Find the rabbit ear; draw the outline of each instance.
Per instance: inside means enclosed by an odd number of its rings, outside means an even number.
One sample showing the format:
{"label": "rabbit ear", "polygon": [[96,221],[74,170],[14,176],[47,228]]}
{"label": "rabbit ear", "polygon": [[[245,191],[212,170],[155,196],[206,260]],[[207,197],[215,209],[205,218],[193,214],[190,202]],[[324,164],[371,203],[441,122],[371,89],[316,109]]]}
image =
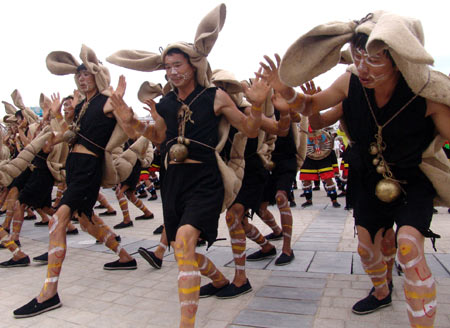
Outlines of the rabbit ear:
{"label": "rabbit ear", "polygon": [[147,81],[143,83],[142,84],[138,92],[138,98],[143,104],[145,100],[149,99],[153,99],[159,96],[163,96],[163,91],[162,86],[161,84],[157,84],[150,82]]}
{"label": "rabbit ear", "polygon": [[80,65],[78,61],[69,53],[61,51],[54,51],[49,54],[46,59],[46,64],[48,69],[52,74],[59,75],[75,74],[78,66]]}
{"label": "rabbit ear", "polygon": [[52,106],[51,105],[51,100],[46,96],[42,93],[40,95],[39,104],[41,108],[48,107]]}
{"label": "rabbit ear", "polygon": [[220,4],[203,18],[198,27],[195,38],[194,44],[196,51],[206,57],[210,52],[214,45],[217,39],[219,33],[223,27],[225,22],[226,14],[226,8],[225,4]]}
{"label": "rabbit ear", "polygon": [[3,105],[4,103],[5,109],[6,114],[14,116],[17,110],[13,105],[5,101],[2,101]]}
{"label": "rabbit ear", "polygon": [[341,48],[350,40],[353,35],[356,24],[355,22],[334,22],[326,24],[319,25],[301,37],[291,45],[283,57],[280,68],[280,79],[290,86],[297,86],[309,81],[337,65],[341,57]]}
{"label": "rabbit ear", "polygon": [[138,50],[120,50],[105,59],[108,62],[122,67],[139,71],[150,72],[158,70],[163,69],[163,64],[161,54]]}
{"label": "rabbit ear", "polygon": [[11,97],[15,106],[22,110],[23,110],[26,108],[23,102],[22,96],[21,96],[20,92],[16,89],[12,92]]}

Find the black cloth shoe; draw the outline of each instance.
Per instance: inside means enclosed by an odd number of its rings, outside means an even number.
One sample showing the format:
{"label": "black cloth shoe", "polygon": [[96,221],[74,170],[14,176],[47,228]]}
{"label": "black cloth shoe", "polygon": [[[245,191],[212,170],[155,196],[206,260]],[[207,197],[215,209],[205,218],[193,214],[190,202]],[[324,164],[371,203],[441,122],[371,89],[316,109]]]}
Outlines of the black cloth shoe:
{"label": "black cloth shoe", "polygon": [[10,260],[0,263],[0,267],[5,268],[20,267],[24,267],[29,265],[30,263],[30,258],[27,256],[23,258],[18,260],[17,261],[12,258]]}
{"label": "black cloth shoe", "polygon": [[142,192],[144,193],[138,193],[140,194],[136,197],[141,199],[143,198],[146,198],[148,196],[147,192]]}
{"label": "black cloth shoe", "polygon": [[45,222],[41,221],[37,222],[35,222],[34,225],[37,226],[48,226],[49,222],[50,221]]}
{"label": "black cloth shoe", "polygon": [[65,233],[68,235],[75,235],[79,234],[79,232],[77,228],[76,228],[72,230],[69,230]]}
{"label": "black cloth shoe", "polygon": [[226,286],[220,287],[214,287],[212,283],[208,283],[210,284],[205,285],[200,288],[199,298],[205,298],[210,297],[215,295],[220,291],[226,288],[229,284],[224,285]]}
{"label": "black cloth shoe", "polygon": [[294,260],[295,256],[293,250],[291,250],[291,255],[286,255],[285,253],[281,253],[281,255],[276,259],[275,264],[277,266],[281,266],[286,265],[290,263]]}
{"label": "black cloth shoe", "polygon": [[15,318],[23,318],[32,317],[51,310],[58,308],[62,306],[58,294],[54,294],[56,295],[42,303],[38,303],[37,298],[35,298],[25,305],[20,308],[16,309],[13,313]]}
{"label": "black cloth shoe", "polygon": [[346,191],[343,191],[336,196],[338,197],[345,197],[346,195]]}
{"label": "black cloth shoe", "polygon": [[232,283],[215,294],[215,297],[221,299],[227,299],[234,298],[252,291],[252,287],[250,284],[248,278],[246,282],[243,286],[238,287]]}
{"label": "black cloth shoe", "polygon": [[153,213],[148,216],[144,215],[146,214],[136,217],[135,220],[150,220],[154,218],[154,214]]}
{"label": "black cloth shoe", "polygon": [[47,264],[48,262],[48,252],[47,252],[43,254],[33,258],[33,262],[35,262],[43,264]]}
{"label": "black cloth shoe", "polygon": [[122,263],[117,260],[113,262],[107,263],[104,266],[104,270],[133,270],[137,269],[137,263],[135,259],[132,260],[127,262]]}
{"label": "black cloth shoe", "polygon": [[163,260],[158,258],[152,251],[149,251],[142,247],[141,246],[138,250],[138,252],[150,265],[156,269],[160,269],[162,265]]}
{"label": "black cloth shoe", "polygon": [[148,202],[149,201],[157,200],[158,198],[157,194],[152,194],[150,198],[148,198]]}
{"label": "black cloth shoe", "polygon": [[312,201],[307,201],[305,202],[300,206],[304,208],[307,207],[308,207],[313,205]]}
{"label": "black cloth shoe", "polygon": [[438,212],[439,211],[435,208],[433,208],[433,214],[437,214]]}
{"label": "black cloth shoe", "polygon": [[265,236],[265,239],[270,240],[279,240],[283,239],[283,235],[281,231],[278,235],[277,233],[277,235],[272,232],[272,233],[269,234]]}
{"label": "black cloth shoe", "polygon": [[96,206],[95,205],[94,209],[105,209],[106,207],[101,204],[100,204]]}
{"label": "black cloth shoe", "polygon": [[290,207],[296,207],[296,202],[294,201],[289,201]]}
{"label": "black cloth shoe", "polygon": [[122,222],[118,224],[113,227],[115,229],[122,229],[126,228],[131,227],[133,226],[133,222],[131,221],[127,223],[123,222]]}
{"label": "black cloth shoe", "polygon": [[6,210],[2,211],[4,210],[0,210],[0,216],[6,213]]}
{"label": "black cloth shoe", "polygon": [[[394,286],[393,285],[393,281],[392,281],[390,283],[389,281],[388,287],[391,294]],[[373,287],[372,287],[369,293],[369,295],[375,292],[375,288]]]}
{"label": "black cloth shoe", "polygon": [[372,294],[371,294],[365,298],[357,302],[352,308],[352,312],[359,315],[363,315],[366,314],[371,313],[381,308],[391,305],[392,302],[391,297],[391,291],[388,296],[381,300],[379,300]]}
{"label": "black cloth shoe", "polygon": [[30,221],[31,220],[36,220],[36,215],[30,215],[32,216],[28,215],[24,217],[24,220]]}
{"label": "black cloth shoe", "polygon": [[274,247],[269,251],[265,253],[264,253],[260,250],[247,256],[246,259],[248,261],[259,261],[263,260],[267,258],[271,258],[275,256],[276,254],[276,248]]}
{"label": "black cloth shoe", "polygon": [[163,230],[164,230],[164,226],[162,225],[161,225],[153,231],[153,234],[157,235],[158,234],[162,234]]}
{"label": "black cloth shoe", "polygon": [[104,211],[106,212],[99,213],[99,216],[114,216],[118,213],[115,211],[111,211],[113,212]]}
{"label": "black cloth shoe", "polygon": [[320,189],[320,186],[315,186],[315,188],[314,186],[312,190],[317,191],[321,190]]}
{"label": "black cloth shoe", "polygon": [[[116,241],[120,243],[121,242],[121,238],[120,235],[116,235],[115,240],[116,238]],[[96,240],[96,244],[102,244],[102,242],[98,240]]]}
{"label": "black cloth shoe", "polygon": [[334,202],[332,202],[332,206],[335,208],[339,208],[342,206],[336,201]]}

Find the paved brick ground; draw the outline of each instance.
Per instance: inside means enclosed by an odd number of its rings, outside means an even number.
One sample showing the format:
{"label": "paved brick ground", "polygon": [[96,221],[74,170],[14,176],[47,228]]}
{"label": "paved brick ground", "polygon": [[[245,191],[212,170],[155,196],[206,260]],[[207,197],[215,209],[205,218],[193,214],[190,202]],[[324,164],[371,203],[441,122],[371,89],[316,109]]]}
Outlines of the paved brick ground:
{"label": "paved brick ground", "polygon": [[[356,316],[349,311],[355,301],[367,295],[370,285],[368,278],[364,275],[357,256],[351,212],[331,207],[323,189],[314,193],[314,206],[304,209],[299,206],[304,199],[298,197],[300,191],[296,191],[297,208],[292,208],[294,218],[293,243],[296,259],[289,265],[280,268],[273,265],[273,259],[247,264],[248,275],[254,291],[232,300],[221,300],[210,298],[201,300],[197,317],[197,327],[217,328],[230,327],[278,327],[351,328],[356,327],[373,328],[408,327],[401,277],[394,276],[393,306],[366,316]],[[77,236],[68,236],[68,250],[61,277],[59,291],[64,307],[33,318],[17,320],[12,317],[12,310],[26,303],[39,292],[46,272],[46,267],[33,264],[27,268],[0,269],[1,278],[0,299],[1,327],[134,327],[178,327],[179,312],[176,279],[178,271],[172,253],[167,253],[161,270],[152,269],[137,253],[138,270],[126,272],[109,272],[102,269],[104,263],[115,260],[115,255],[103,246],[95,245],[94,239],[82,232]],[[427,258],[437,281],[439,308],[435,327],[450,327],[450,216],[445,208],[439,208],[439,213],[433,218],[432,229],[443,237],[437,243],[437,252],[433,252],[430,241],[426,243]],[[162,223],[161,205],[160,200],[146,203],[155,215],[155,220],[134,222],[134,227],[118,231],[122,238],[122,245],[131,253],[135,253],[138,247],[155,247],[160,239],[151,232]],[[228,240],[218,242],[208,250],[201,246],[198,251],[205,252],[231,280],[234,272],[228,234],[224,218],[220,220],[219,236]],[[31,257],[41,254],[47,249],[48,236],[47,227],[35,227],[31,221],[24,224],[21,241],[24,249]],[[104,220],[111,226],[121,221],[118,204],[112,190],[103,190],[119,214],[115,217],[109,217]],[[257,217],[254,222],[263,233],[270,233]],[[0,253],[0,262],[9,259],[11,254],[3,249]],[[256,244],[248,242],[247,253],[257,250]],[[131,217],[142,214],[130,204]],[[271,209],[279,222],[279,216],[275,207]],[[281,241],[276,241],[277,249],[281,250]],[[202,278],[202,284],[208,281]]]}

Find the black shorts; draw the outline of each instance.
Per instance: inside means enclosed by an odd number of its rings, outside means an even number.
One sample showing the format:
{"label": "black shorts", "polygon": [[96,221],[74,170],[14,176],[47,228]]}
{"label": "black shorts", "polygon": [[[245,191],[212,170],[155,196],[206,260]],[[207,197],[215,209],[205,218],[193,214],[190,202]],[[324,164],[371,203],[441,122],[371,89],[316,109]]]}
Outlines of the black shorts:
{"label": "black shorts", "polygon": [[169,243],[175,240],[178,227],[188,224],[201,231],[200,237],[206,240],[209,246],[214,243],[217,237],[218,222],[220,215],[224,198],[224,190],[222,178],[216,163],[204,163],[194,164],[191,163],[187,164],[173,164],[169,165],[164,175],[163,184],[164,195],[163,200],[163,213],[166,232]]}
{"label": "black shorts", "polygon": [[263,201],[264,189],[265,184],[269,174],[267,170],[263,166],[258,156],[259,163],[253,163],[253,160],[251,161],[246,160],[245,172],[244,175],[241,188],[233,203],[234,204],[239,204],[244,205],[245,211],[251,208],[252,212],[258,212],[262,201]]}
{"label": "black shorts", "polygon": [[285,191],[288,196],[290,192],[297,172],[297,166],[296,157],[291,159],[285,159],[276,161],[274,169],[270,172],[264,189],[263,202],[268,202],[271,204],[275,204],[275,200],[276,192],[280,190]]}
{"label": "black shorts", "polygon": [[27,168],[27,169],[14,179],[8,187],[8,189],[15,187],[20,191],[23,189],[27,182],[32,172],[30,168]]}
{"label": "black shorts", "polygon": [[133,168],[132,171],[126,180],[125,180],[120,184],[123,186],[128,186],[127,190],[131,191],[135,190],[141,174],[141,170],[142,166],[140,161],[138,160],[137,159],[136,163]]}
{"label": "black shorts", "polygon": [[45,207],[51,207],[51,194],[53,189],[54,183],[54,179],[51,173],[48,168],[35,168],[31,173],[25,186],[20,192],[18,199],[20,203],[34,208],[35,209],[41,209]]}
{"label": "black shorts", "polygon": [[374,187],[367,187],[375,184],[364,184],[357,173],[350,165],[349,180],[354,210],[353,214],[355,219],[355,224],[366,228],[370,234],[373,241],[377,232],[381,229],[387,230],[396,224],[398,229],[406,225],[414,227],[426,237],[430,237],[430,228],[433,212],[433,200],[436,194],[435,190],[431,183],[418,167],[415,171],[415,178],[407,181],[409,182],[401,187],[407,192],[401,195],[398,199],[391,203],[385,203],[381,201],[376,197]]}
{"label": "black shorts", "polygon": [[66,181],[67,187],[60,202],[60,205],[68,205],[72,212],[84,213],[88,218],[91,218],[93,211],[93,206],[95,205],[99,192],[102,179],[102,159],[89,154],[77,153],[70,153],[66,162],[66,173],[67,171]]}

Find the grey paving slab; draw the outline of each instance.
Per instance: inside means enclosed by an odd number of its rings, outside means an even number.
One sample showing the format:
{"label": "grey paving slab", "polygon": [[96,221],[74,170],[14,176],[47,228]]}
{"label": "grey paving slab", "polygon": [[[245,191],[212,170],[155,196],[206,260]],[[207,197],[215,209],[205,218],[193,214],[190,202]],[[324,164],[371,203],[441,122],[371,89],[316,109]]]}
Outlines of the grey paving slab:
{"label": "grey paving slab", "polygon": [[270,312],[265,312],[250,310],[244,310],[233,320],[233,324],[242,325],[246,325],[252,327],[272,328],[277,327],[281,328],[304,327],[312,327],[313,320],[313,316],[286,314]]}
{"label": "grey paving slab", "polygon": [[331,230],[320,228],[309,228],[305,230],[303,234],[314,234],[333,235],[339,235],[340,237],[342,230],[343,232],[343,227],[340,231],[335,230]]}
{"label": "grey paving slab", "polygon": [[277,299],[261,297],[254,297],[247,307],[250,310],[264,311],[271,312],[289,313],[294,314],[313,315],[317,312],[318,306],[318,301],[310,301],[281,299]]}
{"label": "grey paving slab", "polygon": [[[132,237],[126,236],[121,236],[121,240],[120,244],[125,250],[127,246],[142,240],[141,238]],[[87,250],[99,252],[110,253],[114,253],[103,244],[98,244],[94,243],[94,245],[90,245]]]}
{"label": "grey paving slab", "polygon": [[[136,246],[136,251],[130,253],[130,254],[134,254],[136,253],[138,248],[141,247],[145,248],[146,249],[154,251],[159,244],[159,241],[151,240],[144,239],[137,242],[135,246]],[[128,252],[128,249],[127,250]]]}
{"label": "grey paving slab", "polygon": [[326,279],[327,279],[329,275],[330,274],[324,273],[304,272],[297,271],[293,272],[283,271],[272,271],[271,276],[293,277],[306,278]]}
{"label": "grey paving slab", "polygon": [[341,239],[341,237],[334,237],[320,236],[316,236],[302,235],[299,239],[299,241],[304,242],[325,242],[338,243]]}
{"label": "grey paving slab", "polygon": [[306,237],[317,237],[336,238],[341,238],[341,233],[334,231],[321,230],[317,231],[311,231],[308,229],[302,234],[301,238]]}
{"label": "grey paving slab", "polygon": [[430,268],[430,269],[434,276],[441,277],[450,277],[450,274],[436,258],[433,254],[425,254],[425,256],[427,263]]}
{"label": "grey paving slab", "polygon": [[450,254],[434,254],[434,256],[444,267],[449,273],[450,271]]}
{"label": "grey paving slab", "polygon": [[310,288],[324,288],[326,285],[326,279],[312,278],[287,277],[287,276],[271,276],[264,282],[268,286],[277,286],[290,287],[294,287],[303,288],[301,287]]}
{"label": "grey paving slab", "polygon": [[275,261],[270,262],[267,266],[266,269],[274,271],[306,271],[310,264],[312,259],[314,256],[314,252],[312,251],[296,251],[294,252],[295,258],[290,264],[282,266],[277,266],[275,265]]}
{"label": "grey paving slab", "polygon": [[322,252],[318,251],[315,255],[311,264],[308,271],[313,272],[339,273],[350,274],[351,270],[352,258],[352,252]]}
{"label": "grey paving slab", "polygon": [[297,250],[301,250],[306,251],[304,250],[317,251],[336,251],[338,246],[338,243],[321,242],[321,243],[307,241],[303,242],[304,241],[300,241],[293,244],[292,249]]}
{"label": "grey paving slab", "polygon": [[260,290],[256,292],[255,296],[260,297],[297,300],[310,300],[315,301],[319,300],[322,295],[322,289],[304,288],[296,288],[273,286],[263,286]]}

